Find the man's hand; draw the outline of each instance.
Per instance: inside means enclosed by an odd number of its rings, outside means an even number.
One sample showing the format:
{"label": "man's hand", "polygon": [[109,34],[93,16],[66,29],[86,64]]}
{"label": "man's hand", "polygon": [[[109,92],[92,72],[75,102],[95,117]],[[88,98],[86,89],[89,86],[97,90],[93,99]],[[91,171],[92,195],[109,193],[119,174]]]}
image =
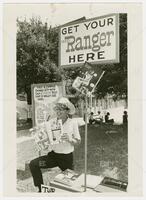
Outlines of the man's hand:
{"label": "man's hand", "polygon": [[65,133],[61,136],[61,140],[66,141],[66,142],[69,141],[69,137],[67,133]]}
{"label": "man's hand", "polygon": [[71,144],[76,145],[80,144],[80,140],[78,140],[74,138],[69,138],[68,134],[66,133],[65,133],[61,136],[61,140],[65,141],[66,142],[70,142]]}

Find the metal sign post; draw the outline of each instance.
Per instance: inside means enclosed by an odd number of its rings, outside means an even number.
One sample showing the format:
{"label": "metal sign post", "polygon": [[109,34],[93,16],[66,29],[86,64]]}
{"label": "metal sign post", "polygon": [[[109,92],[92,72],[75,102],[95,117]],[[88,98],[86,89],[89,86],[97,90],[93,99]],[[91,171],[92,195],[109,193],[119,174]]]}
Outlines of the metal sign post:
{"label": "metal sign post", "polygon": [[91,65],[86,62],[84,65],[86,64],[89,68],[90,66],[90,71],[88,68],[88,72],[86,69],[86,73],[84,70],[84,77],[82,72],[81,78],[80,76],[77,76],[72,85],[72,87],[76,89],[77,91],[81,92],[84,96],[85,101],[84,102],[84,107],[85,113],[84,111],[85,121],[85,155],[84,162],[85,160],[84,167],[85,167],[84,172],[84,190],[86,193],[87,183],[87,140],[88,132],[87,127],[88,107],[88,98],[89,96],[90,104],[90,113],[92,110],[92,95],[97,85],[105,73],[106,72],[99,68],[98,70],[94,70],[93,67],[91,69]]}
{"label": "metal sign post", "polygon": [[87,138],[88,134],[87,125],[87,114],[88,116],[87,110],[88,102],[87,101],[88,99],[86,98],[88,98],[86,94],[85,97],[85,167],[84,171],[85,169],[84,174],[84,192],[86,192],[87,182],[87,177],[86,179],[87,171]]}

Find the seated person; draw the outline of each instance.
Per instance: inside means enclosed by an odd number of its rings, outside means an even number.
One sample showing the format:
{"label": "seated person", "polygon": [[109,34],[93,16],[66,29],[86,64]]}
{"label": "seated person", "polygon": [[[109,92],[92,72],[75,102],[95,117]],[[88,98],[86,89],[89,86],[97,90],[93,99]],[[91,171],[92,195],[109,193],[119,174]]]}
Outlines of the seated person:
{"label": "seated person", "polygon": [[95,124],[95,120],[93,116],[94,114],[95,113],[91,112],[89,118],[89,123],[91,124]]}
{"label": "seated person", "polygon": [[103,116],[102,116],[100,111],[98,111],[98,113],[94,118],[96,121],[96,123],[101,124],[103,121]]}
{"label": "seated person", "polygon": [[103,119],[101,115],[99,110],[98,112],[98,115],[94,115],[94,113],[92,112],[90,113],[89,122],[91,124],[102,124],[100,123],[104,120]]}
{"label": "seated person", "polygon": [[[47,154],[39,157],[32,160],[29,165],[33,180],[35,186],[39,188],[38,192],[41,192],[41,184],[44,184],[41,169],[44,168],[53,168],[58,166],[63,172],[67,169],[73,169],[73,157],[74,147],[78,144],[79,144],[81,139],[79,131],[77,122],[70,118],[69,116],[74,114],[75,113],[75,109],[73,104],[66,98],[65,97],[61,97],[56,104],[54,108],[54,112],[55,111],[57,116],[55,120],[61,120],[62,122],[62,128],[63,134],[60,138],[64,141],[57,144],[51,144]],[[50,132],[49,124],[50,122],[48,121],[44,124],[46,124],[48,135]]]}
{"label": "seated person", "polygon": [[109,119],[110,113],[108,111],[107,114],[105,116],[105,123],[112,124],[114,123],[114,119]]}

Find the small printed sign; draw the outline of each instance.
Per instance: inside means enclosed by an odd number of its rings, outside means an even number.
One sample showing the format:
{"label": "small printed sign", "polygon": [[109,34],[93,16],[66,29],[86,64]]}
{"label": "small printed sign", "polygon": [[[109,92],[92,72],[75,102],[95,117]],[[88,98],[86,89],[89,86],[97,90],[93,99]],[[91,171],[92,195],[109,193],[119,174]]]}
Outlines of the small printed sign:
{"label": "small printed sign", "polygon": [[54,193],[55,192],[55,188],[51,187],[47,185],[43,185],[42,183],[41,188],[41,192],[44,193]]}

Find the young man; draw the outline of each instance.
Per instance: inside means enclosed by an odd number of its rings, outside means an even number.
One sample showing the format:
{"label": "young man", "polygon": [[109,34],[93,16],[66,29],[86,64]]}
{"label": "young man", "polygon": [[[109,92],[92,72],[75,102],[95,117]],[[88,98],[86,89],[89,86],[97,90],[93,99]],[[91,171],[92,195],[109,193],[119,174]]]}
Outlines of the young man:
{"label": "young man", "polygon": [[[74,146],[80,143],[81,138],[79,133],[78,126],[77,122],[69,117],[69,115],[73,115],[75,112],[75,108],[73,104],[66,98],[62,97],[63,98],[60,98],[54,109],[58,118],[55,120],[62,120],[63,128],[63,134],[61,138],[62,142],[57,144],[51,145],[51,149],[49,153],[47,155],[39,157],[35,159],[30,162],[30,170],[32,174],[34,185],[39,188],[39,192],[41,192],[41,184],[43,184],[43,180],[41,170],[41,168],[50,168],[57,167],[57,166],[63,171],[67,169],[73,169],[73,156]],[[50,122],[49,120],[47,123],[46,121],[46,129],[49,131],[47,128]]]}

